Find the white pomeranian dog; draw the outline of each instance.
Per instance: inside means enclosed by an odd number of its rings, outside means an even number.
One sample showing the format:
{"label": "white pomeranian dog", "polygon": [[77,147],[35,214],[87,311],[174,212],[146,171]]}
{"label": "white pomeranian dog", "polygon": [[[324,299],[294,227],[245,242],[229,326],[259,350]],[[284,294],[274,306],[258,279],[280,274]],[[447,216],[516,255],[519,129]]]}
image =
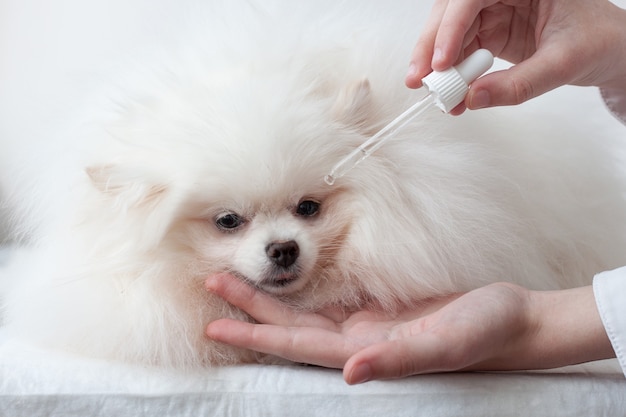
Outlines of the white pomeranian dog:
{"label": "white pomeranian dog", "polygon": [[[298,3],[259,1],[211,3],[205,17],[197,10],[198,28],[189,27],[178,46],[168,46],[125,75],[118,90],[104,89],[100,99],[67,122],[67,128],[45,138],[53,151],[39,157],[31,149],[24,164],[37,168],[11,172],[9,191],[16,229],[29,239],[3,273],[2,309],[4,326],[13,334],[43,345],[102,358],[177,367],[190,367],[260,360],[254,354],[215,343],[203,336],[206,323],[221,316],[246,319],[246,315],[204,291],[203,282],[208,275],[226,271],[300,309],[313,310],[330,304],[353,310],[371,304],[393,310],[429,297],[466,290],[497,281],[511,281],[536,289],[552,289],[589,284],[594,273],[626,264],[626,182],[617,167],[614,140],[593,138],[577,120],[519,109],[470,112],[455,118],[432,109],[330,187],[324,181],[332,166],[425,94],[405,88],[403,81],[408,59],[427,10],[412,2],[396,2],[392,8],[380,1]],[[7,141],[5,149],[18,146]]]}

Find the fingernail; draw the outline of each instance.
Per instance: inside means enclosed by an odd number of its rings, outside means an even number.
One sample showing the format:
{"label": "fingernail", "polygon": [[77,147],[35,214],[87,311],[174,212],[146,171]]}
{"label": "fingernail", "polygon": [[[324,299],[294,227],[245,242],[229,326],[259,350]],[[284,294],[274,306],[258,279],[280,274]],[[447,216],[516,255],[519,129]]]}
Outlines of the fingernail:
{"label": "fingernail", "polygon": [[490,95],[488,91],[484,90],[479,90],[471,94],[468,107],[471,109],[479,109],[489,107],[490,103]]}
{"label": "fingernail", "polygon": [[433,66],[434,66],[442,60],[444,56],[443,52],[441,48],[436,48],[433,53],[432,62]]}
{"label": "fingernail", "polygon": [[370,380],[372,376],[372,371],[370,366],[366,363],[357,366],[352,372],[350,376],[350,384],[360,384],[366,382]]}
{"label": "fingernail", "polygon": [[209,291],[210,292],[215,292],[213,291],[217,288],[218,282],[218,275],[213,275],[208,277],[205,281],[205,289]]}
{"label": "fingernail", "polygon": [[213,291],[214,293],[214,281],[210,278],[206,280],[205,281],[204,286],[205,290],[212,293]]}

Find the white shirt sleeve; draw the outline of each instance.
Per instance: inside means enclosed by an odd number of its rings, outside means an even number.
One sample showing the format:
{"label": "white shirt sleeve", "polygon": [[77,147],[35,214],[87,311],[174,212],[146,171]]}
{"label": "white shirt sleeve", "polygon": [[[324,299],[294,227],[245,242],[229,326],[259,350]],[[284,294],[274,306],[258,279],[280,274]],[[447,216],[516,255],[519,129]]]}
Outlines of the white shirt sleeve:
{"label": "white shirt sleeve", "polygon": [[600,273],[595,276],[593,282],[593,288],[597,306],[603,323],[623,372],[626,376],[626,267],[622,267],[617,269]]}
{"label": "white shirt sleeve", "polygon": [[606,89],[602,88],[600,90],[602,97],[608,108],[614,116],[624,124],[626,125],[626,90],[614,89]]}
{"label": "white shirt sleeve", "polygon": [[[594,276],[593,288],[597,306],[606,331],[625,376],[626,374],[626,266],[610,271],[603,272]],[[616,118],[626,125],[626,91],[614,89],[601,89],[602,96],[607,106]]]}

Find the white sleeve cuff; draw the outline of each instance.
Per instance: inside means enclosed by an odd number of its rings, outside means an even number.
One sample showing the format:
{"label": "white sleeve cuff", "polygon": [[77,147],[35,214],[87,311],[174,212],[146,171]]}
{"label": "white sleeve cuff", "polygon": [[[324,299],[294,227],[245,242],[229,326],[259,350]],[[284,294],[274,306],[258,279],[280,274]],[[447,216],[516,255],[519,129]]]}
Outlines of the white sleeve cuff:
{"label": "white sleeve cuff", "polygon": [[624,374],[626,375],[626,267],[622,267],[611,271],[606,271],[598,274],[594,277],[593,284],[594,295],[600,316]]}
{"label": "white sleeve cuff", "polygon": [[601,88],[600,92],[605,103],[608,108],[614,116],[624,124],[626,125],[626,91],[617,89],[609,89]]}

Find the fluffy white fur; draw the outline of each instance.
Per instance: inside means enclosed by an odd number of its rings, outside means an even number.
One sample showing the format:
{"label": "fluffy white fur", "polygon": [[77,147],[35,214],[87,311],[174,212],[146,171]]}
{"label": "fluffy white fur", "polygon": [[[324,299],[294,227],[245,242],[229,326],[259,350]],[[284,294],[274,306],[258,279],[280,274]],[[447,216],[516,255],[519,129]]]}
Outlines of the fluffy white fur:
{"label": "fluffy white fur", "polygon": [[[55,152],[39,158],[30,150],[26,164],[37,168],[12,174],[16,227],[30,242],[4,272],[2,305],[5,325],[15,333],[41,344],[100,357],[180,367],[258,360],[254,354],[212,343],[203,336],[205,324],[216,317],[247,317],[202,289],[207,275],[226,270],[300,308],[315,309],[330,303],[351,309],[373,302],[389,310],[429,297],[504,280],[543,290],[588,284],[595,272],[626,264],[626,206],[623,197],[625,183],[615,166],[612,142],[600,142],[554,115],[526,114],[524,110],[469,113],[457,119],[432,110],[331,187],[322,180],[334,164],[424,94],[405,89],[402,78],[425,11],[406,1],[390,7],[375,1],[301,5],[229,1],[193,18],[199,24],[181,36],[181,45],[151,54],[141,69],[128,72],[116,94],[109,88],[97,101],[47,138]],[[277,266],[266,251],[271,242],[297,242],[298,256],[293,265]],[[215,224],[227,215],[225,225],[242,224],[229,231]]]}

